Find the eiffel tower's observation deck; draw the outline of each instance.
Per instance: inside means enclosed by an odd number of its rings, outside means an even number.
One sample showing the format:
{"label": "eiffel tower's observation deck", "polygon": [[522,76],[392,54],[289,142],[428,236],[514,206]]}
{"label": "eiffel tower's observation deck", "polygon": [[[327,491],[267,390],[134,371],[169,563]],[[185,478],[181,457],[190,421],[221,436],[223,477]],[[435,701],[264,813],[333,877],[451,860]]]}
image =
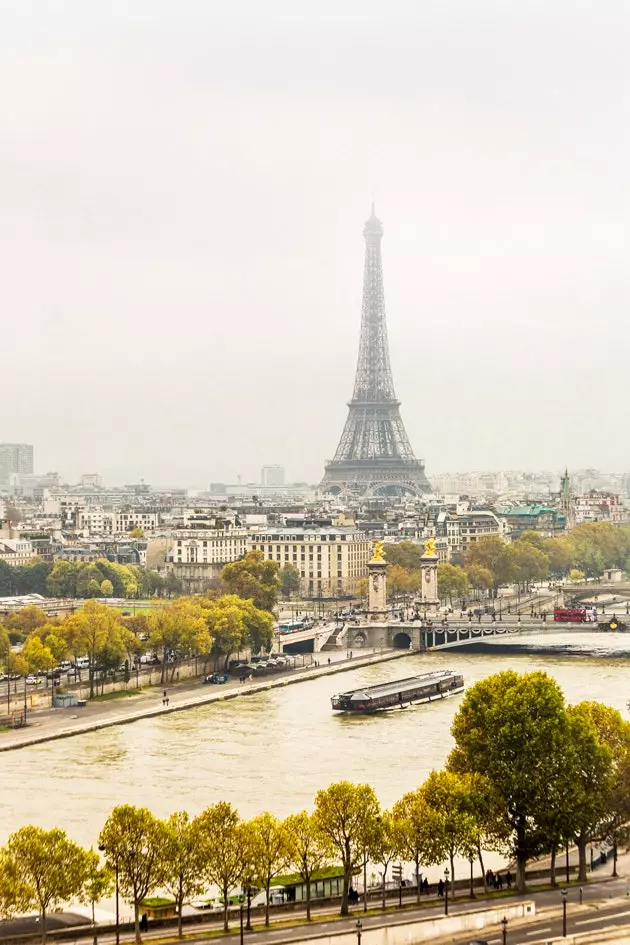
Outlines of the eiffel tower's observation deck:
{"label": "eiffel tower's observation deck", "polygon": [[415,458],[400,415],[400,403],[396,397],[391,370],[387,334],[381,252],[383,229],[381,222],[376,216],[372,204],[372,214],[363,228],[366,245],[360,342],[354,389],[347,419],[333,460],[327,463],[321,489],[332,494],[380,495],[408,493],[418,495],[432,490],[424,472],[424,462]]}

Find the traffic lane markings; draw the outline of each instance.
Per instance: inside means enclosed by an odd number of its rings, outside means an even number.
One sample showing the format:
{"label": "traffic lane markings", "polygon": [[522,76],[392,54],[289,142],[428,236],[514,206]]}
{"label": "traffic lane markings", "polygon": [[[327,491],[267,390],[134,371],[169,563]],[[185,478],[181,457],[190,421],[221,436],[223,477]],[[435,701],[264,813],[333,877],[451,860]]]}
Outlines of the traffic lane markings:
{"label": "traffic lane markings", "polygon": [[574,920],[573,924],[578,926],[620,918],[630,916],[630,910],[625,911],[611,914],[606,912],[599,916],[588,919],[580,920]]}

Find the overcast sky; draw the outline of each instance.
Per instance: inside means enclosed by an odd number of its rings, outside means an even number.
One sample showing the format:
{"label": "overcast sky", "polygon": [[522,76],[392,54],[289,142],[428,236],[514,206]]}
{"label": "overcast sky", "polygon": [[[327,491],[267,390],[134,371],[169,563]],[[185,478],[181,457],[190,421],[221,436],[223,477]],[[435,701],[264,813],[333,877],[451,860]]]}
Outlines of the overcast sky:
{"label": "overcast sky", "polygon": [[224,0],[0,0],[0,289],[2,386],[0,440],[33,442],[38,471],[57,470],[70,479],[89,471],[101,471],[108,483],[140,480],[205,487],[210,481],[256,480],[262,463],[283,463],[290,478],[317,481],[338,443],[352,389],[359,333],[365,221],[373,194],[385,229],[383,253],[392,367],[407,431],[428,472],[490,468],[630,467],[627,427],[629,394],[629,81],[630,4],[621,0],[387,0]]}

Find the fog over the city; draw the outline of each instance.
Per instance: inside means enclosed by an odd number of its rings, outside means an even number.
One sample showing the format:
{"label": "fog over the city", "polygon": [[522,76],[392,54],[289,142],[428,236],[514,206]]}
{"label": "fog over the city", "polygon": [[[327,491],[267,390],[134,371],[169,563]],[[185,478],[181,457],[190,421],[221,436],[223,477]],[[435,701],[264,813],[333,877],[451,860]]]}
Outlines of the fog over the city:
{"label": "fog over the city", "polygon": [[284,463],[289,479],[318,481],[338,442],[352,390],[360,321],[364,223],[373,197],[385,230],[383,253],[392,367],[410,441],[430,474],[444,470],[579,467],[630,469],[627,433],[629,320],[628,56],[630,8],[625,2],[445,0],[439,2],[354,0],[230,0],[0,0],[0,294],[3,397],[0,406],[0,440],[33,442],[38,471],[57,470],[70,481],[82,472],[100,471],[107,481],[205,486],[211,481],[256,480],[262,463]]}

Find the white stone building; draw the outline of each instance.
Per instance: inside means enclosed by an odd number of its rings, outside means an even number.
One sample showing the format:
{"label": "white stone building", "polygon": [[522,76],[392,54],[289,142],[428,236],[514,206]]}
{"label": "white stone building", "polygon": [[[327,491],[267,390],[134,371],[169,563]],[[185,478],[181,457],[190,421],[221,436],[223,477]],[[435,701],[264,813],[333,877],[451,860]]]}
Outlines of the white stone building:
{"label": "white stone building", "polygon": [[167,567],[182,584],[185,593],[196,593],[204,591],[212,579],[217,577],[224,565],[238,560],[246,555],[248,548],[248,531],[243,528],[213,529],[198,528],[181,530],[172,533],[168,538],[166,560]]}
{"label": "white stone building", "polygon": [[0,560],[12,566],[19,566],[29,564],[39,557],[34,550],[30,541],[23,539],[5,538],[0,536]]}
{"label": "white stone building", "polygon": [[367,564],[371,556],[373,543],[363,532],[350,528],[295,528],[275,528],[253,533],[250,538],[249,547],[263,552],[266,559],[278,562],[281,568],[290,563],[299,572],[302,583],[302,592],[309,595],[335,596],[339,594],[354,593],[357,580],[367,576]]}

